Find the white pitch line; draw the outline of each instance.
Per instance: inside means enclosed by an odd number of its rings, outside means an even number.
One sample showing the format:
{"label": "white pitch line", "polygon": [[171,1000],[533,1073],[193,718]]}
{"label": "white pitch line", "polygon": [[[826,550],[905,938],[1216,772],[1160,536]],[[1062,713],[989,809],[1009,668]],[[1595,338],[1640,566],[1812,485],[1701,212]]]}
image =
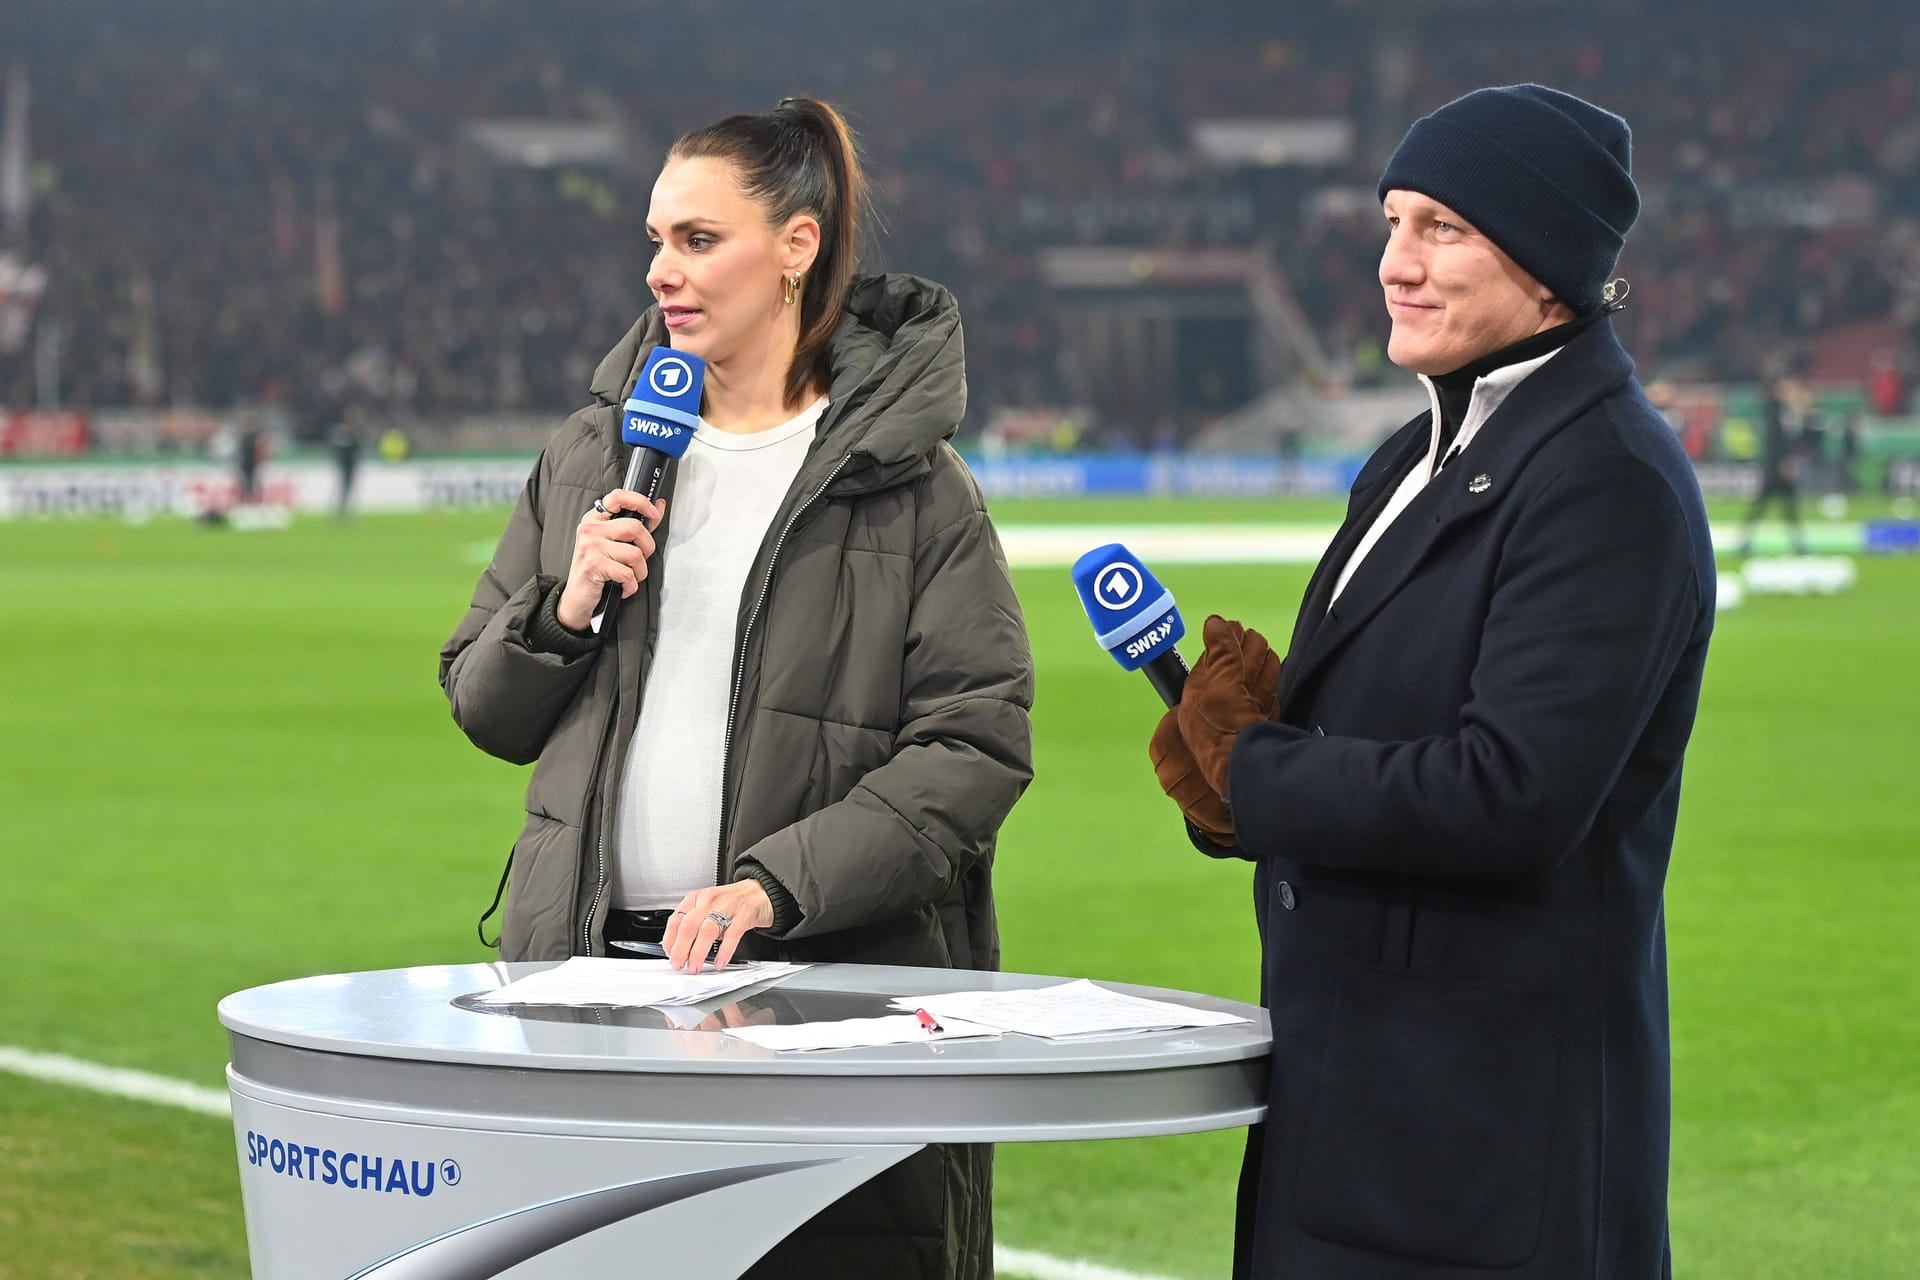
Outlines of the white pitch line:
{"label": "white pitch line", "polygon": [[1009,563],[1015,567],[1067,567],[1091,548],[1118,541],[1148,564],[1184,563],[1219,564],[1315,564],[1337,531],[1334,524],[1246,524],[1230,525],[1208,524],[1143,524],[1124,526],[1116,524],[1006,525],[997,529]]}
{"label": "white pitch line", "polygon": [[[64,1086],[76,1087],[124,1098],[182,1108],[193,1112],[226,1118],[231,1115],[228,1093],[132,1069],[109,1067],[66,1056],[0,1045],[0,1070]],[[1081,1260],[1065,1259],[995,1244],[995,1269],[1003,1275],[1026,1277],[1030,1280],[1169,1280],[1173,1278],[1124,1271]]]}
{"label": "white pitch line", "polygon": [[203,1114],[230,1117],[228,1093],[132,1069],[108,1067],[61,1055],[37,1052],[0,1045],[0,1069],[57,1084],[83,1088],[120,1097],[178,1107]]}
{"label": "white pitch line", "polygon": [[[1222,524],[1004,524],[997,529],[1010,566],[1018,568],[1060,568],[1072,565],[1079,556],[1095,547],[1118,541],[1148,564],[1315,564],[1338,531],[1334,524],[1237,522]],[[1806,540],[1815,551],[1858,554],[1864,536],[1859,522],[1814,522],[1804,524]],[[1723,522],[1709,525],[1714,550],[1728,553],[1742,543],[1746,532],[1736,524]],[[1784,533],[1770,527],[1760,544],[1762,550],[1784,547]]]}
{"label": "white pitch line", "polygon": [[1027,1277],[1031,1280],[1175,1280],[1169,1277],[1125,1271],[1078,1259],[1062,1259],[996,1244],[994,1251],[995,1270],[999,1275]]}

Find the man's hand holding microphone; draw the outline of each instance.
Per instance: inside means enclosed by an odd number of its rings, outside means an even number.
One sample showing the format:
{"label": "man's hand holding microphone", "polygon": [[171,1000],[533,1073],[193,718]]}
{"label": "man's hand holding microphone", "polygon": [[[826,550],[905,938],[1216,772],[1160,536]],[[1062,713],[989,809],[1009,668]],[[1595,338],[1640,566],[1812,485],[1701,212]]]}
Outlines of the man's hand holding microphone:
{"label": "man's hand holding microphone", "polygon": [[1227,796],[1231,752],[1237,732],[1248,723],[1275,718],[1282,662],[1262,635],[1234,621],[1210,615],[1203,626],[1204,651],[1190,672],[1174,646],[1185,630],[1172,596],[1125,546],[1115,543],[1088,551],[1074,566],[1075,585],[1100,643],[1127,670],[1144,670],[1168,707],[1150,741],[1149,754],[1159,784],[1197,830],[1216,844],[1236,843]]}
{"label": "man's hand holding microphone", "polygon": [[1196,829],[1213,842],[1230,845],[1236,842],[1227,800],[1231,753],[1238,731],[1249,723],[1276,718],[1281,661],[1262,634],[1214,614],[1203,624],[1204,651],[1188,677],[1178,702],[1166,711],[1149,741],[1149,754],[1158,782]]}

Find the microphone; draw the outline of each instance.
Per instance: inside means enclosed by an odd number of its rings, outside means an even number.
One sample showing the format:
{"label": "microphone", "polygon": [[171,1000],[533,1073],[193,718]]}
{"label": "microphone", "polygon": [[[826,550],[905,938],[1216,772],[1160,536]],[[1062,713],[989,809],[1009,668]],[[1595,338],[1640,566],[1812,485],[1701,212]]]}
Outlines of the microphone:
{"label": "microphone", "polygon": [[[623,487],[658,500],[670,462],[683,455],[691,442],[701,402],[705,363],[700,356],[657,345],[648,357],[623,408],[621,438],[632,449]],[[618,583],[608,582],[589,624],[596,635],[622,598]],[[637,519],[639,514],[617,511],[612,514]]]}
{"label": "microphone", "polygon": [[1080,601],[1094,627],[1097,642],[1126,670],[1142,670],[1167,707],[1177,704],[1190,669],[1174,645],[1184,634],[1184,625],[1171,594],[1138,559],[1121,544],[1113,543],[1088,551],[1075,562],[1072,573]]}

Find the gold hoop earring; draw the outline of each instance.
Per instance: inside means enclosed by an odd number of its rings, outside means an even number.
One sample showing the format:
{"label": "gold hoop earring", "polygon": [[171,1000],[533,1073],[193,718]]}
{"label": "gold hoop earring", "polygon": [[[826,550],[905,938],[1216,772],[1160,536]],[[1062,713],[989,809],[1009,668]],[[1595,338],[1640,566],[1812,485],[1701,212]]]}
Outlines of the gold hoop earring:
{"label": "gold hoop earring", "polygon": [[801,273],[795,273],[785,280],[784,300],[785,304],[790,306],[795,304],[799,297],[802,278]]}

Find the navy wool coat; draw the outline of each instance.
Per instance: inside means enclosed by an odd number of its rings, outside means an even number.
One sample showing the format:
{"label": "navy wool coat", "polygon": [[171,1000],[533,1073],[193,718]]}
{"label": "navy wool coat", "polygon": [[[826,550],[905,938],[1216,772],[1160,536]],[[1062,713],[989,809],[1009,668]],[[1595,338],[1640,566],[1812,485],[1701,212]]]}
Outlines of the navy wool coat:
{"label": "navy wool coat", "polygon": [[1394,521],[1329,610],[1339,570],[1401,479],[1425,459],[1431,425],[1425,414],[1388,439],[1356,478],[1346,519],[1309,585],[1283,668],[1279,719],[1245,727],[1234,745],[1229,789],[1241,855],[1256,861],[1256,908],[1274,1042],[1268,1120],[1251,1132],[1241,1191],[1239,1274],[1307,1280],[1500,1277],[1504,1280],[1638,1280],[1668,1275],[1669,1046],[1662,897],[1688,743],[1713,619],[1715,574],[1705,514],[1690,463],[1633,378],[1633,366],[1604,319],[1580,333],[1515,388],[1470,444]]}

